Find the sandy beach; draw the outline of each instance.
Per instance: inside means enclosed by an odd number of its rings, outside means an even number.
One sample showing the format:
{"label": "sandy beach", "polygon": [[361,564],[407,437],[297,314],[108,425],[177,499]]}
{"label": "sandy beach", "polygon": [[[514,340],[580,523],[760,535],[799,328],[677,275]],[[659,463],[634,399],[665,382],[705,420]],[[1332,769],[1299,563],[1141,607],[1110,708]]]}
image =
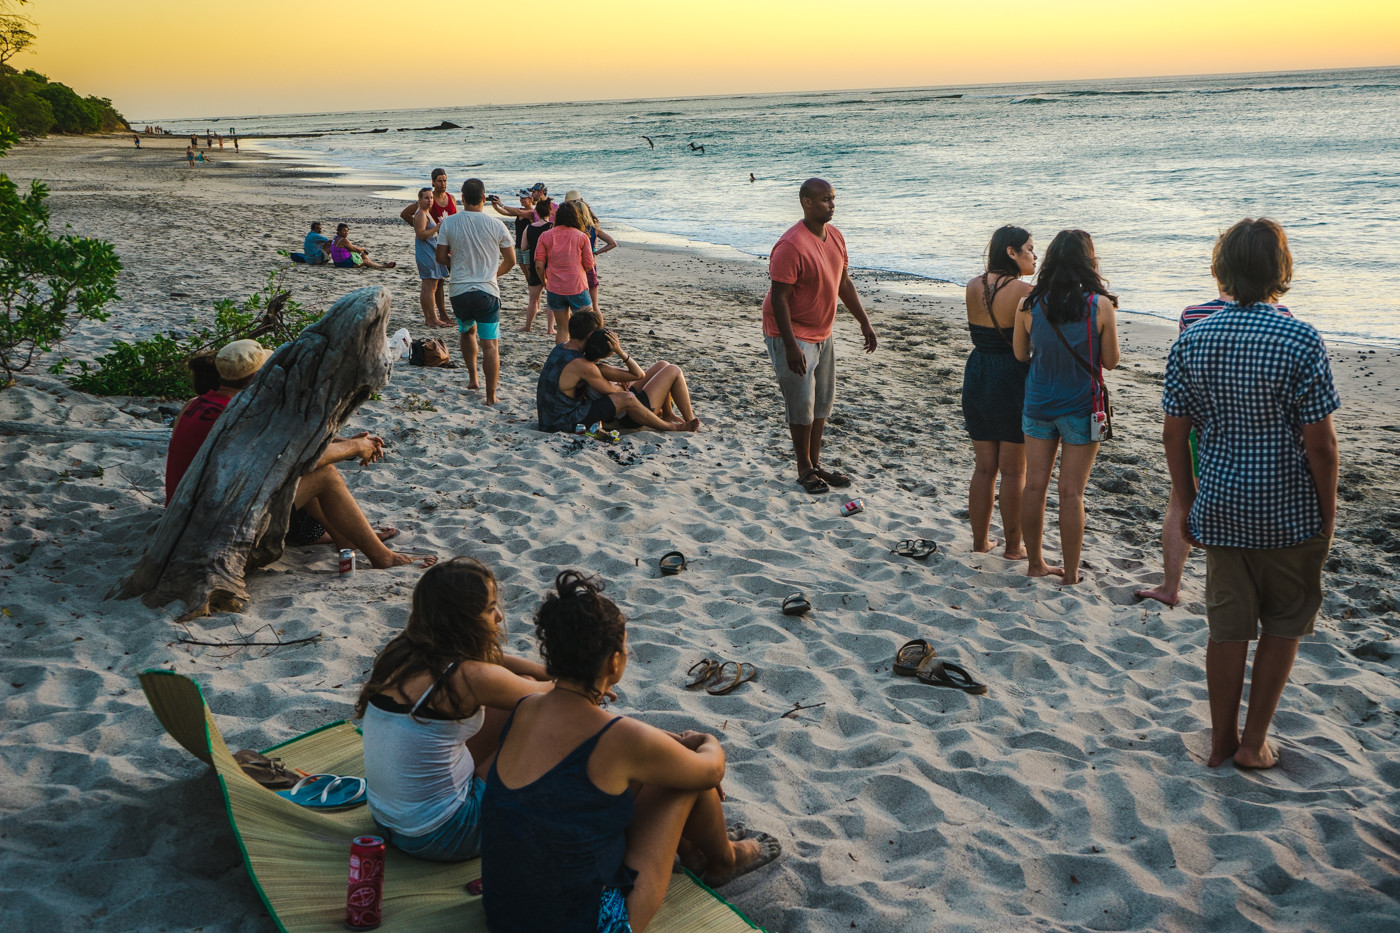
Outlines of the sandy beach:
{"label": "sandy beach", "polygon": [[[643,366],[663,358],[684,366],[704,429],[699,435],[630,433],[615,446],[535,431],[534,381],[553,337],[517,333],[526,298],[518,271],[503,283],[501,404],[489,409],[460,370],[396,366],[391,383],[346,426],[385,437],[387,460],[343,471],[369,519],[400,527],[399,550],[481,558],[500,578],[512,652],[534,653],[530,616],[557,570],[576,566],[601,575],[630,620],[631,662],[616,709],[662,727],[710,730],[725,742],[730,813],[781,838],[784,858],[722,892],[767,931],[1400,930],[1400,490],[1400,362],[1395,351],[1331,343],[1340,396],[1341,507],[1315,636],[1305,639],[1275,723],[1282,764],[1268,773],[1208,769],[1203,556],[1193,555],[1179,607],[1137,602],[1132,590],[1162,579],[1158,538],[1169,486],[1160,444],[1162,371],[1174,326],[1123,315],[1123,365],[1110,376],[1117,422],[1090,479],[1083,583],[1063,589],[991,554],[971,554],[966,507],[972,456],[959,405],[968,342],[960,289],[886,273],[853,274],[882,344],[868,359],[848,315],[837,323],[840,384],[825,459],[853,474],[867,511],[843,519],[838,494],[810,497],[793,482],[790,444],[758,320],[767,272],[763,260],[656,236],[641,247],[592,205],[623,247],[600,258],[602,312]],[[184,138],[146,140],[137,152],[127,136],[26,142],[0,160],[0,172],[50,184],[54,227],[113,241],[125,266],[109,322],[89,325],[0,395],[0,896],[8,929],[271,931],[274,927],[245,872],[209,770],[164,735],[134,679],[139,670],[162,666],[198,680],[231,748],[263,748],[346,716],[377,649],[406,621],[415,568],[338,575],[331,548],[295,549],[249,577],[249,610],[177,625],[174,612],[103,597],[130,569],[161,512],[165,443],[103,432],[162,432],[180,401],[85,396],[45,369],[58,355],[89,361],[116,340],[148,335],[260,290],[275,266],[297,302],[323,309],[349,290],[379,283],[392,291],[393,324],[423,336],[410,230],[396,216],[403,205],[232,146],[195,170],[184,165]],[[392,271],[292,267],[277,250],[298,250],[310,220],[351,222],[354,242],[400,264]],[[918,636],[990,686],[981,698],[892,675],[894,649]],[[704,656],[753,662],[759,678],[724,698],[684,689],[686,668]],[[180,645],[182,634],[212,641],[273,632],[314,645],[238,650]],[[890,554],[894,542],[923,536],[940,544],[927,563]],[[655,559],[676,548],[691,560],[687,573],[661,578]],[[799,619],[778,611],[791,591],[805,590],[815,611]],[[493,192],[534,182],[482,173]],[[1058,557],[1052,488],[1046,549]]]}

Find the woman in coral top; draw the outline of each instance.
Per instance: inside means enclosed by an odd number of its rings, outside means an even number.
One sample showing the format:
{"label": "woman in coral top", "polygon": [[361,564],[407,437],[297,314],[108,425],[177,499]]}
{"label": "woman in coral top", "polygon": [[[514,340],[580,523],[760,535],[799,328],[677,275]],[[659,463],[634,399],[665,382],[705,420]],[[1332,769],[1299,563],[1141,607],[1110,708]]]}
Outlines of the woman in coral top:
{"label": "woman in coral top", "polygon": [[578,212],[571,202],[566,202],[558,208],[555,218],[555,226],[540,237],[533,256],[538,275],[545,283],[547,307],[555,317],[556,343],[568,342],[568,319],[572,312],[591,308],[587,274],[595,265],[590,241]]}

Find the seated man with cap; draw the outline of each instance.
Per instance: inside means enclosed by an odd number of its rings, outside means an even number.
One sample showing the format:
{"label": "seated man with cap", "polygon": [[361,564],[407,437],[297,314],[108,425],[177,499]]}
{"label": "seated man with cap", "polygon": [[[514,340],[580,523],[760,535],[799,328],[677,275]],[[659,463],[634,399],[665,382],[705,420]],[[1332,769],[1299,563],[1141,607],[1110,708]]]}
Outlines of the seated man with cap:
{"label": "seated man with cap", "polygon": [[[398,533],[390,528],[377,532],[370,526],[334,464],[349,459],[359,459],[362,466],[383,458],[383,440],[364,431],[353,438],[335,438],[329,442],[316,467],[298,481],[287,541],[295,546],[317,543],[327,532],[337,548],[356,548],[364,554],[373,568],[386,568],[415,562],[419,558],[391,551],[382,543]],[[253,382],[261,366],[273,354],[254,340],[238,340],[222,348],[215,357],[219,386],[191,400],[175,418],[166,464],[166,505],[173,497],[181,481],[217,420],[236,394]],[[437,558],[424,558],[424,567],[433,564]]]}

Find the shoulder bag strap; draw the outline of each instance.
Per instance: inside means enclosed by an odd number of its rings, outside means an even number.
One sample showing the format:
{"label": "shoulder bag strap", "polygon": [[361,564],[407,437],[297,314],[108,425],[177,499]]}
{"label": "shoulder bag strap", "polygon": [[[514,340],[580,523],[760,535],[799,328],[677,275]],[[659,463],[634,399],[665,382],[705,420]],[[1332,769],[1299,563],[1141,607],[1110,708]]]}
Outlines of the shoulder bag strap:
{"label": "shoulder bag strap", "polygon": [[[1096,389],[1102,386],[1102,378],[1086,360],[1070,345],[1057,324],[1050,320],[1047,313],[1046,319],[1063,345],[1075,360],[1089,375],[1092,383]],[[1092,335],[1090,341],[1090,349],[1092,354]]]}

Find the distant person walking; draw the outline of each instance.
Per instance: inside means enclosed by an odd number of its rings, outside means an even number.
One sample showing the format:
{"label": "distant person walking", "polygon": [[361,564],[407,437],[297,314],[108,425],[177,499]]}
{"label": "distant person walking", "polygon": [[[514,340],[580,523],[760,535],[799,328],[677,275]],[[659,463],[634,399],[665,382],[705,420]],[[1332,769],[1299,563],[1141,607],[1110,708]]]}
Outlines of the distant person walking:
{"label": "distant person walking", "polygon": [[415,234],[415,258],[420,281],[420,306],[425,318],[425,325],[429,327],[450,327],[453,321],[437,309],[436,298],[450,270],[437,261],[436,254],[440,224],[434,222],[430,211],[433,189],[426,187],[419,190],[418,209],[411,221]]}
{"label": "distant person walking", "polygon": [[499,347],[500,296],[498,280],[515,265],[512,237],[501,220],[484,213],[485,187],[481,179],[469,178],[462,186],[464,212],[445,217],[439,231],[436,252],[438,262],[450,268],[449,296],[458,325],[462,355],[470,373],[469,388],[479,388],[477,364],[479,343],[485,377],[486,405],[496,404],[500,368]]}
{"label": "distant person walking", "polygon": [[[1187,515],[1184,536],[1204,547],[1207,557],[1206,598],[1209,639],[1205,658],[1212,728],[1211,768],[1232,759],[1238,767],[1267,768],[1279,763],[1266,735],[1296,659],[1300,638],[1313,632],[1315,615],[1322,602],[1321,576],[1335,527],[1339,457],[1331,414],[1341,406],[1323,341],[1314,327],[1280,312],[1274,302],[1289,288],[1293,261],[1283,229],[1263,218],[1242,220],[1219,237],[1211,264],[1221,292],[1234,300],[1181,334],[1169,353],[1163,388],[1163,441],[1175,492]],[[1258,639],[1243,733],[1239,729],[1239,712],[1251,639]],[[1199,490],[1193,478],[1189,435],[1193,427],[1199,434]]]}
{"label": "distant person walking", "polygon": [[969,487],[969,512],[974,552],[990,552],[997,544],[990,537],[990,524],[1000,476],[1000,507],[1004,538],[1004,558],[1017,561],[1027,556],[1022,544],[1020,509],[1025,476],[1025,446],[1021,422],[1027,365],[1015,357],[1012,337],[1017,309],[1032,287],[1021,278],[1035,273],[1036,257],[1030,232],[1007,224],[995,231],[988,246],[985,272],[967,283],[965,294],[966,313],[973,348],[966,363],[962,388],[962,409],[965,426],[974,448],[974,471]]}
{"label": "distant person walking", "polygon": [[763,301],[762,324],[765,341],[783,398],[794,451],[799,486],[812,495],[852,485],[850,475],[821,468],[822,438],[834,401],[836,359],[833,336],[838,298],[859,324],[867,354],[876,351],[877,339],[848,271],[848,255],[843,235],[831,222],[835,207],[835,189],[824,179],[810,177],[798,190],[804,218],[785,232],[775,245],[770,256],[770,288]]}
{"label": "distant person walking", "polygon": [[[1063,230],[1050,242],[1034,288],[1020,303],[1013,336],[1015,357],[1030,362],[1021,424],[1025,437],[1026,476],[1020,522],[1028,554],[1028,576],[1060,575],[1066,585],[1078,583],[1085,522],[1084,494],[1100,442],[1093,418],[1097,400],[1102,398],[1102,370],[1115,368],[1121,359],[1116,330],[1116,300],[1101,279],[1091,237],[1083,230]],[[1043,555],[1043,530],[1047,491],[1062,440],[1058,488],[1062,567],[1047,565]]]}
{"label": "distant person walking", "polygon": [[545,282],[546,304],[554,319],[557,344],[568,341],[568,322],[571,312],[591,309],[591,300],[588,291],[587,271],[595,267],[590,241],[583,229],[578,212],[573,203],[567,202],[556,211],[553,227],[539,237],[533,252],[533,258],[539,277]]}
{"label": "distant person walking", "polygon": [[141,147],[141,140],[139,134],[134,134],[133,136],[134,144],[135,148],[139,150]]}

